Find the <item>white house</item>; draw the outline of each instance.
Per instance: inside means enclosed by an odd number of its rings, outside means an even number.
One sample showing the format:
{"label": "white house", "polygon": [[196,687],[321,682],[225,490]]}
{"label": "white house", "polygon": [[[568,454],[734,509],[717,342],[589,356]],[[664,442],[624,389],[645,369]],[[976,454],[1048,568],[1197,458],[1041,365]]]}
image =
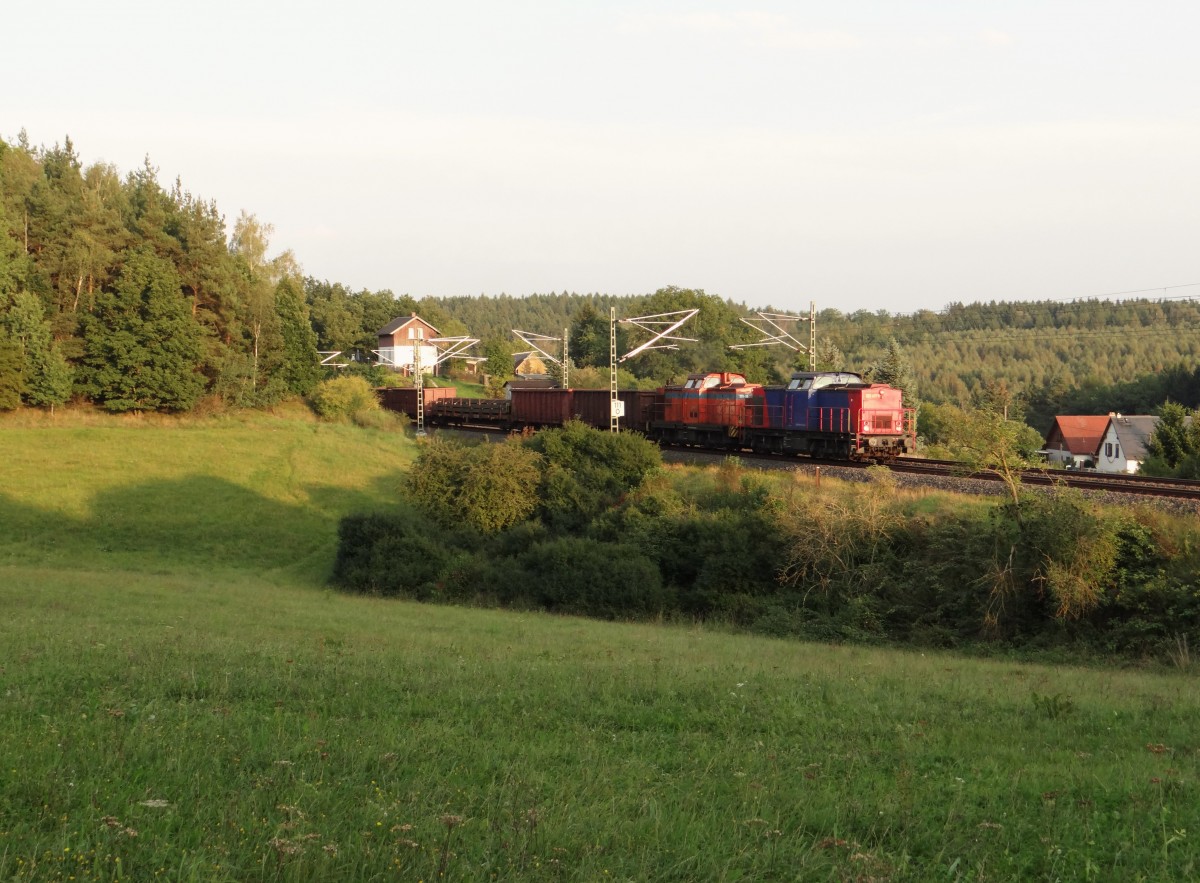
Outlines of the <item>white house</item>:
{"label": "white house", "polygon": [[1096,452],[1096,468],[1099,472],[1136,474],[1146,456],[1146,445],[1154,430],[1159,418],[1154,416],[1129,416],[1118,414],[1110,414],[1107,427]]}
{"label": "white house", "polygon": [[379,363],[407,374],[411,374],[414,362],[414,350],[418,350],[423,374],[437,374],[435,363],[438,357],[437,345],[421,342],[441,336],[437,329],[414,314],[395,319],[377,332]]}

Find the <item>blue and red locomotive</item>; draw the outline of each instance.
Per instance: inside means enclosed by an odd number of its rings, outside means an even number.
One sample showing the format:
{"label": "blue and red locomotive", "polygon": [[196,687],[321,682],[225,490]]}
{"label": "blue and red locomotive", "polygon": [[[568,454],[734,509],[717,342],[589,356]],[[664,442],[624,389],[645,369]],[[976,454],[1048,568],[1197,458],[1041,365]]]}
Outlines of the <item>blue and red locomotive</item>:
{"label": "blue and red locomotive", "polygon": [[[628,390],[618,393],[626,411],[621,425],[659,441],[728,451],[749,450],[764,453],[796,454],[843,459],[883,459],[915,451],[915,417],[913,409],[903,407],[902,391],[885,384],[866,383],[860,375],[846,372],[805,372],[794,374],[787,387],[770,387],[748,382],[740,373],[712,372],[690,375],[683,384],[665,386],[655,391]],[[486,424],[512,429],[560,425],[572,418],[600,428],[609,428],[609,391],[593,389],[514,389],[510,401],[452,398],[442,398],[426,403],[426,419],[433,424]],[[384,396],[385,407],[397,407]]]}
{"label": "blue and red locomotive", "polygon": [[660,389],[646,431],[651,437],[672,442],[728,449],[747,449],[762,453],[798,454],[845,459],[879,459],[915,451],[915,418],[913,409],[903,407],[901,390],[884,384],[867,384],[860,375],[845,372],[795,373],[787,387],[767,387],[747,382],[742,375],[730,373],[694,374],[684,384]]}

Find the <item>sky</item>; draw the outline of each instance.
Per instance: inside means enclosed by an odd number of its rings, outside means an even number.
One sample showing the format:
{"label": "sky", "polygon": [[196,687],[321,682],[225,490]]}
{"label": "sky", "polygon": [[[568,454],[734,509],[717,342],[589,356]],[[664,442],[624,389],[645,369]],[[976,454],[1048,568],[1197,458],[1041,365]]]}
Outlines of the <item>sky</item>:
{"label": "sky", "polygon": [[[906,312],[974,301],[1076,298],[1200,283],[1200,73],[1194,42],[1200,30],[1200,3],[1126,0],[861,0],[728,3],[444,0],[440,2],[153,2],[63,0],[6,8],[0,80],[0,137],[50,146],[69,135],[85,165],[106,161],[125,174],[151,159],[166,187],[178,177],[190,192],[216,202],[230,225],[242,210],[273,226],[272,251],[292,250],[308,276],[418,297],[561,291],[642,294],[670,285],[695,288],[753,306]],[[1169,292],[1200,295],[1200,284]]]}

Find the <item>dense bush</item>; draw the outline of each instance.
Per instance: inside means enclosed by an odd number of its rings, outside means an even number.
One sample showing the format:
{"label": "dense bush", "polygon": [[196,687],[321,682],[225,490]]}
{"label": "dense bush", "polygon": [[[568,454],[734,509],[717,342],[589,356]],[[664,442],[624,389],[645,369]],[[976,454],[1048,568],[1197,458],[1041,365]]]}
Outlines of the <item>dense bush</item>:
{"label": "dense bush", "polygon": [[434,528],[421,513],[410,509],[399,509],[393,512],[352,515],[343,519],[339,526],[339,541],[333,576],[337,583],[363,593],[426,599],[441,591],[444,576],[458,565],[474,539],[468,531],[448,531]]}
{"label": "dense bush", "polygon": [[561,537],[534,546],[514,560],[524,586],[520,593],[535,600],[540,607],[553,611],[611,618],[640,618],[671,610],[670,594],[664,591],[659,568],[636,548],[579,537]]}
{"label": "dense bush", "polygon": [[333,421],[349,421],[360,413],[380,410],[379,400],[369,382],[361,376],[341,375],[318,383],[310,396],[310,404],[317,415],[323,419]]}
{"label": "dense bush", "polygon": [[409,473],[407,488],[411,498],[445,524],[466,523],[486,533],[494,533],[517,524],[532,515],[538,504],[537,488],[541,478],[540,457],[516,440],[467,446],[434,438],[427,443]]}
{"label": "dense bush", "polygon": [[526,442],[530,449],[539,453],[545,462],[545,475],[541,492],[541,515],[547,522],[565,530],[579,528],[615,504],[626,494],[640,485],[647,475],[661,466],[661,454],[657,446],[635,433],[612,433],[596,430],[578,421],[570,421],[561,428],[545,430],[536,434]]}

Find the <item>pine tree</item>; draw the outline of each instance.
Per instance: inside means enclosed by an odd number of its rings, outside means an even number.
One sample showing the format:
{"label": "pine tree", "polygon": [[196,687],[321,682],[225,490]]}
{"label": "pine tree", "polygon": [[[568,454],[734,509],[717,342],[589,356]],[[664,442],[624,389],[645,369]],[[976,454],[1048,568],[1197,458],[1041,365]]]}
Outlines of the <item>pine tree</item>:
{"label": "pine tree", "polygon": [[98,295],[95,314],[85,319],[85,350],[82,368],[84,388],[95,401],[112,411],[149,410],[189,410],[204,390],[204,379],[198,371],[201,355],[200,328],[191,318],[189,305],[181,291],[179,277],[171,263],[156,255],[151,247],[144,244],[128,254],[113,290]]}
{"label": "pine tree", "polygon": [[601,316],[590,303],[586,303],[571,324],[569,347],[573,361],[581,367],[594,367],[607,366],[610,358],[609,347],[609,331],[607,319]]}
{"label": "pine tree", "polygon": [[55,407],[66,402],[71,396],[73,372],[59,345],[52,340],[49,322],[45,320],[41,301],[30,292],[20,291],[11,298],[11,305],[6,314],[0,317],[0,324],[6,326],[11,339],[21,351],[24,365],[23,399],[30,405]]}
{"label": "pine tree", "polygon": [[873,365],[868,372],[871,382],[887,384],[903,391],[904,403],[906,407],[919,408],[918,385],[915,373],[904,349],[895,338],[890,338],[880,361]]}
{"label": "pine tree", "polygon": [[19,406],[24,382],[24,359],[20,347],[8,334],[4,328],[0,326],[0,410],[13,410]]}
{"label": "pine tree", "polygon": [[308,318],[308,314],[300,288],[293,279],[282,280],[277,287],[275,300],[283,346],[280,377],[291,393],[307,396],[321,379],[322,373],[317,347],[317,338]]}

